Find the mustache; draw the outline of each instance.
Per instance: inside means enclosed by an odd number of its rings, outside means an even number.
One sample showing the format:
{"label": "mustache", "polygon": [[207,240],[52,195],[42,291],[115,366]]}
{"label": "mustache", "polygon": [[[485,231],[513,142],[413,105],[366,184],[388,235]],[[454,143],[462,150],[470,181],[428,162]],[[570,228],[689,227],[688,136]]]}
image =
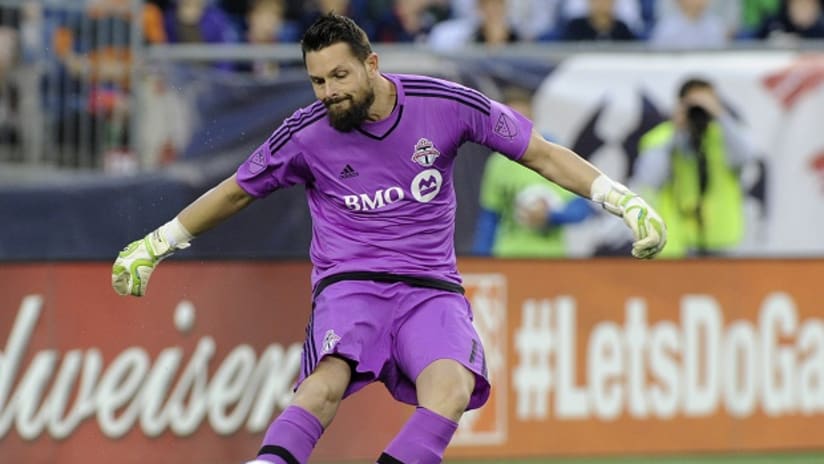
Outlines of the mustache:
{"label": "mustache", "polygon": [[351,100],[353,98],[349,96],[343,96],[345,97],[334,98],[334,99],[330,98],[324,99],[321,101],[325,104],[324,105],[328,107],[334,104],[342,102],[347,100]]}

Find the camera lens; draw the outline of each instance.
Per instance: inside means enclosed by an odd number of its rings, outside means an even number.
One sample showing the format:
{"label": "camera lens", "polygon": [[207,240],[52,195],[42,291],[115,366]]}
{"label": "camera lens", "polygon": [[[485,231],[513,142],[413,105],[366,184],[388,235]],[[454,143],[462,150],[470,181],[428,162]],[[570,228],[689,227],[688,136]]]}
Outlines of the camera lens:
{"label": "camera lens", "polygon": [[689,106],[687,109],[687,116],[690,121],[700,122],[703,121],[709,121],[710,117],[709,113],[703,108],[699,106]]}
{"label": "camera lens", "polygon": [[703,107],[692,105],[687,108],[687,120],[692,131],[698,133],[704,133],[712,118],[711,116]]}

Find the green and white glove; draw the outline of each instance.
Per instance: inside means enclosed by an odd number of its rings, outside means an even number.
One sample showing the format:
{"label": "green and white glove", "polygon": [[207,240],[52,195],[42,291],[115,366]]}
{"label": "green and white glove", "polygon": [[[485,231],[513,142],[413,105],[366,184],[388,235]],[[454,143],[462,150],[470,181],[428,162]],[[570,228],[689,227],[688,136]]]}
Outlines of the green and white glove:
{"label": "green and white glove", "polygon": [[653,257],[661,251],[666,244],[666,226],[659,214],[639,196],[628,189],[623,185],[614,181],[602,174],[593,183],[591,189],[592,200],[602,205],[604,209],[617,216],[621,217],[633,233],[634,238],[632,252],[633,256],[640,259],[648,259]]}
{"label": "green and white glove", "polygon": [[171,255],[176,251],[190,246],[189,241],[194,238],[182,225],[176,217],[175,219],[148,234],[143,238],[127,245],[119,254],[112,268],[112,286],[116,293],[123,295],[143,296],[146,292],[148,283],[154,269],[162,260]]}

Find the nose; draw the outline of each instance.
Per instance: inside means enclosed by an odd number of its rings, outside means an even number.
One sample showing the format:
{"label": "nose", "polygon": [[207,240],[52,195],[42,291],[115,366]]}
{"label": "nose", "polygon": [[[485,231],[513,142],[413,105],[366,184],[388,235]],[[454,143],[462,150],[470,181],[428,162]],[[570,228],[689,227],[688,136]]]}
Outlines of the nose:
{"label": "nose", "polygon": [[331,82],[327,80],[325,84],[324,85],[324,90],[326,97],[330,99],[334,99],[338,97],[338,90],[336,86]]}

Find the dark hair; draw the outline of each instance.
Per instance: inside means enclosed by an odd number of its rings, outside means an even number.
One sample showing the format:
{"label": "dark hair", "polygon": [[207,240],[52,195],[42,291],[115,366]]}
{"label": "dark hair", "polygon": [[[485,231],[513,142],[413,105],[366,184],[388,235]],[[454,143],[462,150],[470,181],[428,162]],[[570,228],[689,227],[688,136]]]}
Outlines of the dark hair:
{"label": "dark hair", "polygon": [[363,62],[372,52],[372,48],[366,33],[350,18],[331,12],[319,17],[305,32],[301,41],[302,54],[304,63],[307,52],[318,51],[334,44],[343,42],[348,44],[354,56]]}
{"label": "dark hair", "polygon": [[707,88],[712,89],[713,87],[709,80],[697,77],[692,77],[683,82],[680,87],[678,93],[679,98],[683,98],[692,90],[698,88]]}

